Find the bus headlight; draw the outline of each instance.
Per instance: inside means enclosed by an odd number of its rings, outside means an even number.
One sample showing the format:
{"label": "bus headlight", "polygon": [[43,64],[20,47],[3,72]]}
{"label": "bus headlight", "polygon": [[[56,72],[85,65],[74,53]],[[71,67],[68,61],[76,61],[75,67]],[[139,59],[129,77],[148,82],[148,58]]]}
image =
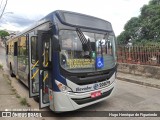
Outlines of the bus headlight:
{"label": "bus headlight", "polygon": [[71,92],[72,90],[68,87],[60,82],[56,80],[55,81],[55,82],[57,85],[60,91],[65,92]]}

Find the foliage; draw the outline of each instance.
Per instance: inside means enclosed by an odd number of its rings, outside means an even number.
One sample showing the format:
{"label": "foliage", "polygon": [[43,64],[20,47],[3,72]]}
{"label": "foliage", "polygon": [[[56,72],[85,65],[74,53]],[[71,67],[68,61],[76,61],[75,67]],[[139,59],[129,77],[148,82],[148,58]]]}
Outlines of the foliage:
{"label": "foliage", "polygon": [[0,35],[1,39],[3,39],[4,40],[6,36],[9,36],[9,33],[7,31],[1,30],[0,31]]}
{"label": "foliage", "polygon": [[3,65],[0,64],[0,69],[3,69]]}
{"label": "foliage", "polygon": [[127,44],[129,40],[130,41],[135,44],[140,44],[142,41],[142,44],[146,44],[147,41],[147,44],[153,42],[153,43],[160,42],[160,1],[158,0],[151,0],[148,5],[144,5],[141,9],[141,13],[140,16],[136,17],[132,17],[126,24],[125,23],[124,30],[117,38],[119,44]]}
{"label": "foliage", "polygon": [[27,106],[27,102],[26,98],[21,98],[21,103],[20,101],[21,105],[25,106],[26,104]]}

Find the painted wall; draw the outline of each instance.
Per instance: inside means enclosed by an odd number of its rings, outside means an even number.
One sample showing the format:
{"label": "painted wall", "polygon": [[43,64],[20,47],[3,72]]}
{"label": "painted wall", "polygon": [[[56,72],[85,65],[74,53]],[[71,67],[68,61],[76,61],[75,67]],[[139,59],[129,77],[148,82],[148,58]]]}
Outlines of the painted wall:
{"label": "painted wall", "polygon": [[160,80],[160,67],[156,66],[142,65],[137,64],[133,64],[119,63],[118,66],[118,72],[128,73],[131,74],[138,75],[142,76],[155,78]]}

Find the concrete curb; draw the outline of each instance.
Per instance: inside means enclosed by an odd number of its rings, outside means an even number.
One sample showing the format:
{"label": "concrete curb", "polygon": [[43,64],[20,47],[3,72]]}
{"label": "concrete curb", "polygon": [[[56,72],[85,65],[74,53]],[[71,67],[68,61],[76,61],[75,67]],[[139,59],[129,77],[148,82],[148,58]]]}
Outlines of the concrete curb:
{"label": "concrete curb", "polygon": [[120,80],[133,83],[146,86],[151,87],[152,87],[160,89],[160,85],[155,84],[151,83],[141,82],[143,81],[138,81],[126,78],[120,77],[117,76],[117,79]]}

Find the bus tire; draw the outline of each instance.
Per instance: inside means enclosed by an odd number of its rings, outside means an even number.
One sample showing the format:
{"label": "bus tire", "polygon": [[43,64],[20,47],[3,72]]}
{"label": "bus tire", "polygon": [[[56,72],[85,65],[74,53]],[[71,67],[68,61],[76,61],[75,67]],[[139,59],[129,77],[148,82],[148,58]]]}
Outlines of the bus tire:
{"label": "bus tire", "polygon": [[13,75],[12,65],[10,63],[10,75],[11,77],[15,77],[14,73]]}
{"label": "bus tire", "polygon": [[39,96],[34,96],[33,98],[38,104],[39,102]]}

